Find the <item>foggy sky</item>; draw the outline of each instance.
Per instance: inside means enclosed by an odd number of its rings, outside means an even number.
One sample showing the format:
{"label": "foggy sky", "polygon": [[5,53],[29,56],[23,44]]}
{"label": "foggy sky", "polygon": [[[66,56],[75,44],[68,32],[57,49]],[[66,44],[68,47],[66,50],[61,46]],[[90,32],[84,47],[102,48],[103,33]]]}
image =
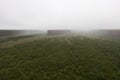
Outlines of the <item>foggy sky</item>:
{"label": "foggy sky", "polygon": [[120,0],[0,0],[0,29],[89,29],[120,29]]}

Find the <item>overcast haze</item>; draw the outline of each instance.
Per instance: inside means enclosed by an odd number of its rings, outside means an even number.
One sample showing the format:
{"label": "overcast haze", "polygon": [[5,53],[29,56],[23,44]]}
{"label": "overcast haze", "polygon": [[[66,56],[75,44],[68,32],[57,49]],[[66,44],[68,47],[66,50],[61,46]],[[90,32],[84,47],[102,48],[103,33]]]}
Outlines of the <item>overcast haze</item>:
{"label": "overcast haze", "polygon": [[93,29],[120,29],[120,0],[0,0],[0,29],[88,29],[86,30]]}

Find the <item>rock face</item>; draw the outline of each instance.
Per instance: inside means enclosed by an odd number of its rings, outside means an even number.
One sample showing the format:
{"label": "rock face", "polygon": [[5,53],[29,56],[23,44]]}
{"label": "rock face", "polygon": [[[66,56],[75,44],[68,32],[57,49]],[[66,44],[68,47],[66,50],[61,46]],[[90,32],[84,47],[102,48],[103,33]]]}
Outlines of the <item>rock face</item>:
{"label": "rock face", "polygon": [[48,30],[47,33],[49,35],[56,35],[67,34],[71,33],[71,30]]}

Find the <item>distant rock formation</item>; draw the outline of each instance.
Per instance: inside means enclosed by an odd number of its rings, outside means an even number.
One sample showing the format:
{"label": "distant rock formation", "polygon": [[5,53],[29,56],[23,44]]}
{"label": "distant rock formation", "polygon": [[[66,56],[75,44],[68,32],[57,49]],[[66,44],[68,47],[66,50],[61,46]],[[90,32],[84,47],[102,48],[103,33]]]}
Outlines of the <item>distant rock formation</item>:
{"label": "distant rock formation", "polygon": [[94,34],[96,34],[104,38],[115,40],[120,40],[120,30],[118,29],[119,30],[115,29],[117,30],[111,30],[107,29],[109,30],[96,30],[95,29]]}
{"label": "distant rock formation", "polygon": [[20,34],[21,31],[17,30],[0,30],[0,36],[8,36]]}
{"label": "distant rock formation", "polygon": [[5,36],[20,35],[24,35],[37,34],[44,33],[40,30],[0,30],[0,37]]}
{"label": "distant rock formation", "polygon": [[71,30],[48,30],[47,33],[49,35],[56,35],[67,34],[71,33]]}
{"label": "distant rock formation", "polygon": [[120,36],[120,30],[98,30],[94,31],[94,32],[105,35],[106,36]]}

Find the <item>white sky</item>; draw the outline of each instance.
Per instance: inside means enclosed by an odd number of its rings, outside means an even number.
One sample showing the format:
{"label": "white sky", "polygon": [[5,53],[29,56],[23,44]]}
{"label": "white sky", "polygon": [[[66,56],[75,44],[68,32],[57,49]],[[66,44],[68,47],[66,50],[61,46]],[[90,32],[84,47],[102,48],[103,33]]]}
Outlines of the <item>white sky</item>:
{"label": "white sky", "polygon": [[82,29],[120,29],[120,0],[0,0],[0,29]]}

